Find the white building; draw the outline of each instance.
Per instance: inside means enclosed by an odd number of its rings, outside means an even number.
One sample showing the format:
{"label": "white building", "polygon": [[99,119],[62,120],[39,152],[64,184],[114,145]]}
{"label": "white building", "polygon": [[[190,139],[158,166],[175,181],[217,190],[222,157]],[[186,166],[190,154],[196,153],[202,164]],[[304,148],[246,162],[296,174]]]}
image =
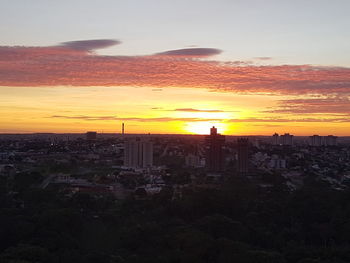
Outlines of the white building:
{"label": "white building", "polygon": [[150,140],[146,139],[136,138],[135,138],[127,140],[124,144],[124,166],[132,168],[145,168],[152,167],[153,165],[153,144]]}
{"label": "white building", "polygon": [[273,157],[270,161],[269,163],[269,167],[273,169],[285,169],[286,167],[286,161],[285,159],[281,159],[277,157]]}

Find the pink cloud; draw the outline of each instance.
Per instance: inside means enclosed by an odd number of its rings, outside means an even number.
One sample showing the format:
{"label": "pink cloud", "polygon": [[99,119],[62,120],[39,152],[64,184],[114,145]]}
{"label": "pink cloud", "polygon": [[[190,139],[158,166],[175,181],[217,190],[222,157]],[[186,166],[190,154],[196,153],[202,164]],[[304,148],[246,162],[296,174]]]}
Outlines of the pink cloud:
{"label": "pink cloud", "polygon": [[279,107],[273,109],[265,112],[274,113],[285,113],[298,114],[302,113],[313,114],[320,114],[318,113],[327,114],[335,114],[346,115],[350,116],[350,101],[349,97],[341,97],[337,97],[315,98],[305,99],[301,99],[279,100]]}
{"label": "pink cloud", "polygon": [[338,67],[321,67],[305,65],[257,66],[233,62],[208,61],[200,59],[200,54],[209,54],[210,52],[177,51],[178,55],[154,56],[103,56],[91,53],[95,49],[121,43],[115,40],[94,40],[92,41],[79,41],[67,42],[60,46],[44,47],[10,47],[6,46],[0,47],[0,86],[54,86],[58,85],[79,86],[144,86],[156,88],[183,87],[194,87],[210,89],[216,91],[224,91],[240,93],[287,94],[295,95],[304,94],[350,94],[350,69]]}

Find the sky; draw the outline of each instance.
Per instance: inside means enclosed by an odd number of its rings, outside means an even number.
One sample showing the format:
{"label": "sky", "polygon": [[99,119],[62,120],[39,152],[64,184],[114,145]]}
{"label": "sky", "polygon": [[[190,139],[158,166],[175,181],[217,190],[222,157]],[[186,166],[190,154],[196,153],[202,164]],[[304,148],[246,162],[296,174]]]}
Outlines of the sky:
{"label": "sky", "polygon": [[125,1],[111,0],[63,0],[59,1],[27,0],[0,0],[0,133],[63,132],[84,132],[91,129],[100,132],[120,132],[122,121],[126,126],[126,131],[132,133],[187,133],[206,134],[212,125],[217,126],[220,133],[231,135],[268,135],[287,132],[297,135],[350,135],[350,19],[348,15],[350,0],[293,0],[234,0],[202,1],[134,0]]}

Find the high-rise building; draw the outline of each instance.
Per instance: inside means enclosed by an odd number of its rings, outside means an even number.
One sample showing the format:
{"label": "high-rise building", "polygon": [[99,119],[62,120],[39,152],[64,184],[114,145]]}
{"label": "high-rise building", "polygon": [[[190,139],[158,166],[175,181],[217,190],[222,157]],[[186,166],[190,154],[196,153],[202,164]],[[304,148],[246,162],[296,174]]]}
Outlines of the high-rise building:
{"label": "high-rise building", "polygon": [[336,146],[337,144],[337,139],[338,137],[331,135],[327,135],[329,136],[325,136],[324,139],[324,145],[327,146]]}
{"label": "high-rise building", "polygon": [[248,172],[248,138],[241,138],[237,139],[237,149],[238,157],[237,155],[238,163],[237,167],[238,173],[244,174]]}
{"label": "high-rise building", "polygon": [[153,165],[153,144],[150,140],[146,139],[137,138],[133,138],[128,140],[124,143],[124,166],[132,168],[145,168],[152,167]]}
{"label": "high-rise building", "polygon": [[293,144],[293,138],[294,136],[288,133],[284,133],[286,134],[280,136],[280,143],[281,145],[292,146]]}
{"label": "high-rise building", "polygon": [[86,131],[86,140],[96,140],[97,136],[97,132],[92,131],[88,131],[87,133]]}
{"label": "high-rise building", "polygon": [[312,146],[319,147],[317,146],[322,146],[323,142],[322,141],[322,137],[318,135],[314,135],[309,137],[310,141],[310,145]]}
{"label": "high-rise building", "polygon": [[310,145],[315,147],[324,146],[333,146],[337,145],[337,137],[332,135],[324,136],[314,135],[309,137],[310,141]]}
{"label": "high-rise building", "polygon": [[216,129],[214,125],[210,130],[210,135],[206,136],[205,140],[206,140],[207,149],[206,158],[206,166],[209,171],[215,172],[219,172],[224,170],[225,160],[223,148],[225,141],[225,136],[218,133],[217,132],[217,127]]}
{"label": "high-rise building", "polygon": [[279,134],[276,133],[272,135],[272,145],[279,145]]}

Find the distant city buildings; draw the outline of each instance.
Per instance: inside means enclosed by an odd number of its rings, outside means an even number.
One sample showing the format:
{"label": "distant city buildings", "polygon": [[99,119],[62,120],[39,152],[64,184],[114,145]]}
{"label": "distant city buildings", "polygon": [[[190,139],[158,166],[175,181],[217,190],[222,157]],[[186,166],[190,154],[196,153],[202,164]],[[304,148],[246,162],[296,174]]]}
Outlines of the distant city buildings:
{"label": "distant city buildings", "polygon": [[115,134],[98,134],[98,140],[85,140],[85,134],[0,134],[0,177],[12,180],[17,174],[29,171],[37,171],[38,167],[44,170],[51,166],[55,168],[39,186],[43,188],[58,186],[73,193],[82,192],[93,194],[111,194],[119,198],[125,198],[130,195],[142,191],[147,195],[152,195],[162,190],[175,189],[173,196],[178,197],[184,189],[200,187],[216,187],[227,180],[230,174],[247,176],[247,179],[264,187],[268,187],[273,176],[282,176],[285,184],[292,191],[301,187],[307,178],[313,178],[330,184],[333,189],[340,190],[350,189],[350,137],[322,136],[293,136],[293,147],[282,146],[281,136],[277,134],[268,137],[264,136],[237,139],[237,137],[221,136],[213,126],[210,135],[204,137],[195,135],[142,135],[136,136]]}
{"label": "distant city buildings", "polygon": [[149,139],[133,138],[132,139],[128,139],[124,144],[125,145],[124,154],[124,166],[132,168],[145,168],[152,167],[153,165],[153,144]]}
{"label": "distant city buildings", "polygon": [[276,145],[291,146],[293,145],[293,138],[294,136],[288,133],[286,133],[283,135],[278,136],[280,135],[276,133],[272,135],[272,145]]}
{"label": "distant city buildings", "polygon": [[207,149],[206,158],[206,167],[209,171],[216,172],[223,171],[225,163],[223,162],[225,161],[223,148],[225,141],[225,136],[221,135],[222,134],[217,133],[217,127],[216,129],[214,125],[210,130],[210,135],[206,136],[205,140],[206,140]]}
{"label": "distant city buildings", "polygon": [[333,146],[337,145],[337,137],[332,135],[324,136],[314,135],[309,137],[309,142],[310,146],[318,147],[321,146]]}
{"label": "distant city buildings", "polygon": [[86,140],[90,140],[90,141],[98,139],[97,138],[97,132],[92,131],[88,131],[87,133],[86,131]]}
{"label": "distant city buildings", "polygon": [[[313,136],[309,136],[308,143],[311,146],[317,147],[324,146],[336,146],[337,144],[337,136],[330,135],[326,136],[312,135]],[[271,144],[274,145],[292,146],[294,143],[294,136],[288,133],[278,136],[280,135],[276,133],[272,135],[271,140]]]}
{"label": "distant city buildings", "polygon": [[204,165],[204,163],[201,157],[197,155],[191,153],[185,156],[185,166],[187,167],[191,167],[196,168],[203,167]]}
{"label": "distant city buildings", "polygon": [[238,163],[237,167],[238,173],[243,174],[247,173],[248,171],[248,138],[241,138],[237,139],[237,152],[238,156],[237,157]]}

